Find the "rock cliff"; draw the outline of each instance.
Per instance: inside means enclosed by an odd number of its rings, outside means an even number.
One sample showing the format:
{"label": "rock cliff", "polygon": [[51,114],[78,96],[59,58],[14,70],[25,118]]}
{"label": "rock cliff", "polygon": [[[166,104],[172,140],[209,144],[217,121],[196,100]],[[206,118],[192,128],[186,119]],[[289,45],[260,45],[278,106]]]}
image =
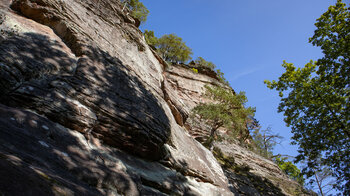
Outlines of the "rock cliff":
{"label": "rock cliff", "polygon": [[[223,169],[212,153],[195,140],[187,130],[192,130],[187,120],[191,109],[200,102],[204,84],[221,85],[214,74],[207,70],[202,70],[197,74],[190,72],[186,66],[173,66],[166,70],[166,64],[145,42],[142,33],[138,28],[138,21],[131,17],[119,1],[95,0],[85,1],[77,0],[0,0],[0,116],[0,195],[236,195],[253,193],[258,195],[262,192],[256,188],[244,193],[241,181],[236,180],[230,169]],[[260,158],[256,163],[262,167],[266,165],[274,170],[259,170],[256,174],[263,178],[270,172],[288,180],[273,163]],[[236,155],[246,153],[234,153],[237,146],[221,150],[229,156],[234,156],[237,161],[247,159]],[[288,194],[288,191],[282,190],[275,184],[271,184],[282,194]],[[239,149],[248,153],[246,149]],[[248,159],[257,159],[253,156]]]}
{"label": "rock cliff", "polygon": [[[229,143],[224,141],[214,143],[216,151],[214,153],[222,166],[229,181],[229,185],[233,193],[237,195],[308,195],[309,193],[302,189],[300,185],[287,177],[285,173],[281,171],[277,165],[271,161],[252,152],[234,142]],[[191,109],[201,102],[206,102],[210,101],[203,96],[205,92],[204,85],[212,85],[221,86],[225,88],[230,88],[218,81],[216,74],[209,70],[193,65],[174,65],[166,70],[166,88],[169,95],[170,103],[171,107],[174,107],[173,112],[175,117],[180,116],[179,124],[184,125],[194,139],[201,141],[209,135],[211,127],[199,120],[189,116]],[[192,71],[192,67],[198,69],[198,73]],[[225,130],[220,131],[225,135]],[[231,164],[228,168],[226,164]]]}

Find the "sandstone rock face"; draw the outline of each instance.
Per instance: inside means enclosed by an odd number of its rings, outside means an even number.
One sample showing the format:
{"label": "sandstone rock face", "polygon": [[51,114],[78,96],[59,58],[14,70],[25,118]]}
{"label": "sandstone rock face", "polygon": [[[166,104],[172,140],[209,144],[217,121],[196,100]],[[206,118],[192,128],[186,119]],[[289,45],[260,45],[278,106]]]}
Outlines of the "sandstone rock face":
{"label": "sandstone rock face", "polygon": [[[52,119],[58,119],[62,125],[83,132],[91,132],[110,145],[121,147],[145,157],[152,159],[159,159],[162,153],[161,148],[170,135],[170,123],[159,100],[161,93],[160,84],[161,78],[161,67],[156,59],[150,51],[139,52],[140,46],[145,51],[145,47],[141,42],[141,33],[130,23],[112,13],[118,4],[110,4],[104,1],[99,1],[99,5],[107,8],[102,10],[97,10],[92,2],[68,1],[14,1],[11,7],[25,16],[52,28],[58,36],[48,37],[39,33],[25,32],[5,40],[2,45],[2,61],[5,66],[17,65],[16,73],[10,74],[16,77],[6,84],[11,87],[6,89],[10,94],[4,102],[13,106],[31,107]],[[64,45],[58,37],[62,38],[72,52],[62,52],[60,45]],[[26,56],[29,50],[34,58]],[[15,78],[25,78],[23,82],[15,79]],[[19,63],[22,59],[24,59],[25,63]],[[101,13],[106,15],[97,16]],[[26,77],[22,77],[24,72]]]}
{"label": "sandstone rock face", "polygon": [[[164,83],[166,99],[175,117],[177,123],[182,126],[185,126],[190,133],[193,137],[200,140],[202,138],[208,136],[210,128],[205,126],[207,125],[197,119],[192,118],[188,118],[192,109],[197,105],[201,103],[209,102],[209,100],[204,96],[205,92],[205,85],[221,86],[225,88],[229,88],[229,87],[221,83],[218,79],[215,72],[209,69],[202,68],[197,66],[185,65],[173,65],[167,69],[165,73],[166,79]],[[191,69],[195,67],[198,71],[198,74]],[[202,128],[206,127],[205,129]]]}
{"label": "sandstone rock face", "polygon": [[224,168],[225,172],[229,179],[230,184],[234,189],[232,190],[238,190],[238,194],[253,195],[307,195],[311,194],[306,191],[296,182],[288,178],[286,174],[280,170],[278,166],[273,162],[250,151],[234,143],[229,143],[224,141],[222,142],[217,142],[214,144],[215,148],[219,149],[225,156],[233,158],[237,167],[235,168],[247,168],[247,171],[233,171],[228,168]]}
{"label": "sandstone rock face", "polygon": [[206,194],[213,195],[231,195],[227,190],[206,182],[197,182],[196,178],[184,175],[176,170],[168,168],[157,162],[150,162],[125,153],[115,148],[101,144],[95,137],[88,140],[80,133],[66,128],[50,120],[31,111],[18,109],[0,105],[0,163],[1,167],[0,174],[0,192],[5,195],[130,195],[202,195]]}
{"label": "sandstone rock face", "polygon": [[[209,195],[241,195],[242,182],[234,180],[236,175],[223,170],[211,152],[205,148],[190,135],[184,127],[194,130],[187,119],[191,109],[203,100],[204,84],[221,85],[213,71],[199,68],[199,73],[192,72],[184,65],[172,66],[165,70],[165,63],[146,43],[141,32],[137,27],[139,22],[131,17],[119,1],[97,0],[0,0],[0,104],[0,195]],[[254,163],[259,168],[266,164],[268,169],[258,169],[256,175],[263,176],[271,169],[280,176],[285,177],[273,163],[251,157],[246,158],[233,155],[238,160]],[[205,134],[204,125],[195,128]],[[253,190],[249,193],[258,194],[259,190]],[[235,146],[230,150],[238,150]]]}
{"label": "sandstone rock face", "polygon": [[[1,17],[0,26],[1,33],[0,42],[0,87],[3,92],[0,96],[2,121],[1,126],[2,141],[0,152],[4,175],[0,176],[2,184],[0,193],[11,194],[20,190],[14,185],[8,187],[7,177],[13,172],[12,181],[19,180],[21,172],[25,177],[21,182],[28,179],[33,183],[20,189],[26,194],[43,195],[61,194],[70,195],[119,195],[162,195],[166,194],[189,195],[232,195],[228,188],[228,181],[221,168],[211,153],[189,135],[176,122],[164,97],[163,63],[146,44],[142,34],[134,24],[135,20],[122,10],[122,5],[117,1],[112,2],[105,0],[94,1],[16,0],[12,2],[2,0],[0,13]],[[40,192],[40,186],[46,187]]]}
{"label": "sandstone rock face", "polygon": [[[308,195],[299,184],[294,181],[289,179],[279,168],[275,163],[260,156],[237,144],[224,142],[216,142],[214,146],[217,148],[227,157],[233,158],[237,168],[249,168],[249,171],[239,172],[224,168],[224,171],[229,180],[231,190],[234,194],[241,195]],[[203,73],[203,70],[199,70],[199,73],[193,72],[191,65],[172,65],[166,72],[165,94],[168,94],[169,100],[169,104],[175,108],[172,110],[175,117],[179,116],[178,124],[185,126],[191,135],[199,141],[204,141],[209,135],[211,128],[204,122],[198,119],[189,116],[191,110],[200,103],[212,101],[205,98],[205,85],[214,85],[229,88],[219,82],[215,74],[214,76],[209,72]],[[223,133],[226,131],[220,129],[219,132]]]}
{"label": "sandstone rock face", "polygon": [[225,86],[219,82],[215,75],[215,77],[203,74],[200,71],[197,73],[193,71],[190,66],[182,65],[173,65],[166,70],[166,91],[168,94],[171,101],[177,108],[182,109],[181,113],[187,117],[191,110],[198,104],[206,101],[204,96],[205,90],[204,85],[210,85]]}

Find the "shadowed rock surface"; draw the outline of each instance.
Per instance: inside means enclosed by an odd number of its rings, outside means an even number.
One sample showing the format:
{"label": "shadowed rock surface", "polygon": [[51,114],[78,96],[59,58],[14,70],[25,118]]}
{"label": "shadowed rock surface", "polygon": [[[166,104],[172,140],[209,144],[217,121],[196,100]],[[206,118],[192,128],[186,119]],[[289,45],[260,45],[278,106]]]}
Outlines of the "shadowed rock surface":
{"label": "shadowed rock surface", "polygon": [[[190,110],[200,102],[204,84],[221,85],[212,71],[203,69],[197,74],[190,72],[185,65],[171,67],[166,71],[164,62],[146,43],[141,32],[137,27],[139,22],[131,17],[119,1],[95,0],[86,1],[78,0],[0,0],[0,104],[0,195],[238,195],[242,193],[239,180],[237,186],[232,185],[233,174],[223,170],[212,153],[195,140],[185,129],[192,130],[187,120]],[[255,175],[265,176],[260,173]]]}

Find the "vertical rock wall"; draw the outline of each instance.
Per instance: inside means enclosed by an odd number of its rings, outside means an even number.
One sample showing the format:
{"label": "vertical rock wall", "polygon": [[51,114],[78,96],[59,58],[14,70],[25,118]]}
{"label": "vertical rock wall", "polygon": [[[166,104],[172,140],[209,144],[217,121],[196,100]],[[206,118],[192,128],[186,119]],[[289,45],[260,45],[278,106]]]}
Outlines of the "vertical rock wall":
{"label": "vertical rock wall", "polygon": [[192,195],[239,195],[240,186],[232,186],[232,175],[229,182],[224,172],[212,153],[195,140],[185,129],[186,121],[191,109],[202,100],[203,88],[205,84],[221,85],[213,74],[205,72],[196,74],[185,67],[175,66],[165,72],[163,62],[147,45],[140,30],[136,27],[137,23],[119,1],[97,0],[0,0],[0,87],[1,91],[0,102],[0,195]]}
{"label": "vertical rock wall", "polygon": [[[41,195],[62,193],[68,195],[76,194],[107,195],[123,194],[130,195],[149,194],[153,195],[176,194],[180,195],[187,194],[195,195],[212,194],[231,195],[224,173],[212,154],[188,135],[184,129],[177,124],[164,97],[163,90],[163,66],[145,42],[142,34],[134,24],[134,19],[124,12],[119,1],[93,1],[15,0],[11,3],[3,0],[1,8],[0,73],[0,87],[3,93],[0,97],[1,107],[1,135],[0,157],[6,172],[0,177],[3,184],[0,188],[1,193],[10,194],[17,192],[16,184],[10,186],[7,182],[19,180],[21,171],[33,183],[22,191],[29,193],[33,191]],[[47,187],[43,192],[30,188],[39,186]],[[18,175],[9,175],[14,172],[10,168],[19,171]]]}

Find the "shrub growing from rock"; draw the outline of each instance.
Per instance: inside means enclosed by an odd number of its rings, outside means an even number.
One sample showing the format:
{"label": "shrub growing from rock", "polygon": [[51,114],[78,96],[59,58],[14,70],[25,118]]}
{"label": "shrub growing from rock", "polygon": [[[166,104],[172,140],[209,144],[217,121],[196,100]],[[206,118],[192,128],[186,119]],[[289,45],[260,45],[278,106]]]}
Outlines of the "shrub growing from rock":
{"label": "shrub growing from rock", "polygon": [[208,124],[212,127],[208,140],[209,142],[208,146],[210,147],[213,139],[216,137],[216,132],[220,127],[224,127],[230,130],[230,135],[237,135],[238,132],[240,138],[245,138],[244,133],[246,129],[246,124],[248,116],[253,116],[255,109],[251,107],[246,108],[244,106],[247,101],[247,99],[244,92],[240,92],[239,94],[235,94],[232,90],[225,89],[221,87],[215,86],[211,87],[205,85],[206,91],[205,97],[206,96],[214,101],[210,103],[202,103],[196,106],[192,111],[194,115],[199,115],[201,119],[206,120]]}
{"label": "shrub growing from rock", "polygon": [[125,6],[128,7],[131,12],[131,15],[139,20],[140,20],[141,24],[145,22],[146,22],[148,14],[149,14],[149,10],[146,8],[142,2],[139,2],[139,0],[122,0],[122,4],[123,2]]}
{"label": "shrub growing from rock", "polygon": [[216,66],[214,63],[207,61],[202,57],[198,57],[194,62],[199,65],[203,67],[205,67],[209,68],[213,70],[217,67]]}

